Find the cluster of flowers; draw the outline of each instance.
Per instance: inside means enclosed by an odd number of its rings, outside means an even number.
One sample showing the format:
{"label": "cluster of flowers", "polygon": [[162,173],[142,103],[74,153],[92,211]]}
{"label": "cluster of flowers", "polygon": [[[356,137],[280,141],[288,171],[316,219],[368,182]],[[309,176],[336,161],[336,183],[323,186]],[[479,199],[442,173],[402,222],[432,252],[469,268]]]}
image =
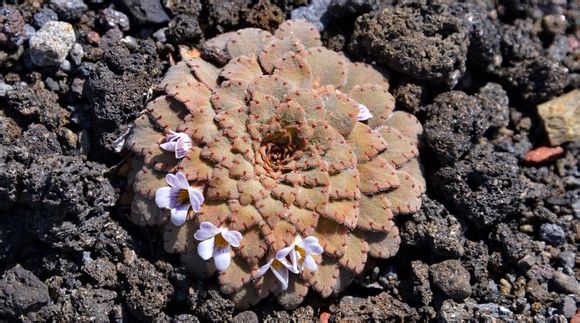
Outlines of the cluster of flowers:
{"label": "cluster of flowers", "polygon": [[[317,264],[312,256],[321,254],[323,250],[316,237],[310,236],[303,239],[298,235],[293,244],[276,252],[275,256],[259,269],[254,278],[262,277],[269,269],[280,282],[283,290],[287,290],[290,272],[298,274],[305,269],[317,271]],[[179,226],[185,223],[190,207],[195,213],[199,212],[204,200],[203,191],[205,187],[191,187],[182,171],[175,174],[166,174],[166,180],[169,186],[160,188],[156,190],[155,200],[158,207],[169,209],[171,213],[170,219],[174,225]],[[210,222],[202,222],[193,237],[199,241],[197,251],[200,257],[206,261],[213,258],[216,268],[220,271],[225,271],[231,262],[231,247],[238,248],[243,237],[240,232],[223,227],[218,228]],[[165,150],[175,152],[176,158],[183,158],[192,146],[191,138],[185,133],[170,132],[166,137],[165,143],[159,145]]]}

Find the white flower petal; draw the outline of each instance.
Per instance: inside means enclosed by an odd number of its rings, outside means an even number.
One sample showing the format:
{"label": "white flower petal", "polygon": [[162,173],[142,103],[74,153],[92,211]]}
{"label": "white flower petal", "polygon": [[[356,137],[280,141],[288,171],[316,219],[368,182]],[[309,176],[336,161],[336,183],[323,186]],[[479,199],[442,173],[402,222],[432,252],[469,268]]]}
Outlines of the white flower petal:
{"label": "white flower petal", "polygon": [[197,249],[198,254],[203,260],[207,260],[209,259],[213,256],[214,248],[214,242],[215,240],[212,236],[211,238],[201,242],[198,244]]}
{"label": "white flower petal", "polygon": [[176,226],[181,226],[186,221],[187,215],[189,209],[189,205],[180,205],[175,208],[171,208],[171,215],[170,219],[172,223]]}
{"label": "white flower petal", "polygon": [[312,256],[308,255],[306,257],[305,255],[304,264],[303,262],[304,267],[314,272],[315,271],[317,270],[317,265],[315,261]]}
{"label": "white flower petal", "polygon": [[357,116],[357,120],[360,121],[364,121],[369,119],[373,117],[369,110],[365,105],[359,104],[359,112]]}
{"label": "white flower petal", "polygon": [[283,259],[288,256],[289,253],[294,250],[294,246],[292,245],[290,246],[289,246],[279,250],[276,254],[275,258],[279,260],[282,259]]}
{"label": "white flower petal", "polygon": [[175,203],[171,203],[172,201],[173,196],[176,193],[171,191],[176,189],[169,187],[163,187],[156,190],[155,199],[156,204],[160,208],[169,208]]}
{"label": "white flower petal", "polygon": [[167,142],[160,144],[160,147],[165,150],[168,151],[172,152],[175,151],[175,146],[176,146],[174,142]]}
{"label": "white flower petal", "polygon": [[[294,263],[290,263],[287,258],[282,258],[277,260],[284,265],[287,269],[296,274],[300,273],[299,272],[297,264],[295,266]],[[296,252],[292,251],[291,254],[295,253]]]}
{"label": "white flower petal", "polygon": [[176,188],[182,188],[179,186],[179,182],[177,176],[173,174],[167,174],[165,178],[167,182],[171,187]]}
{"label": "white flower petal", "polygon": [[238,248],[240,243],[243,238],[241,233],[237,231],[233,230],[229,231],[222,232],[222,234],[223,238],[233,247]]}
{"label": "white flower petal", "polygon": [[272,272],[282,285],[282,290],[286,290],[288,288],[289,274],[288,268],[283,266],[284,267],[277,268],[273,266],[272,267],[271,266]]}
{"label": "white flower petal", "polygon": [[306,238],[301,242],[301,247],[305,250],[307,254],[313,254],[318,255],[322,254],[323,250],[323,249],[319,243],[317,238],[312,236],[310,236]]}
{"label": "white flower petal", "polygon": [[199,241],[201,241],[209,239],[214,237],[220,232],[218,228],[215,227],[212,223],[208,222],[202,222],[199,229],[194,233],[194,238]]}
{"label": "white flower petal", "polygon": [[214,261],[216,268],[220,271],[225,271],[230,264],[231,260],[230,249],[229,245],[223,248],[215,248],[213,253]]}
{"label": "white flower petal", "polygon": [[188,190],[190,202],[192,208],[195,212],[199,212],[201,207],[201,205],[204,201],[204,197],[201,191],[201,189],[197,188],[193,188],[189,187]]}
{"label": "white flower petal", "polygon": [[259,278],[266,274],[266,272],[270,269],[274,259],[271,259],[269,262],[259,268],[258,272],[256,273],[254,277],[257,278]]}
{"label": "white flower petal", "polygon": [[189,189],[190,187],[189,183],[184,173],[180,172],[179,172],[175,174],[177,175],[176,176],[179,186],[180,184],[179,188],[184,189]]}

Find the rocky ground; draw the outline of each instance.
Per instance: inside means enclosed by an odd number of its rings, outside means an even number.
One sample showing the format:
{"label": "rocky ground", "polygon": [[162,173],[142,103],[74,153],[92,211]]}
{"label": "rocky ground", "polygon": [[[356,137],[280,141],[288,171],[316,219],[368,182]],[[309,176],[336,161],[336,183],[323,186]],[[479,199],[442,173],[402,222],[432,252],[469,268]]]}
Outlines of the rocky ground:
{"label": "rocky ground", "polygon": [[[28,0],[0,7],[0,320],[107,321],[224,321],[331,320],[342,319],[451,322],[466,318],[580,322],[577,307],[580,295],[577,249],[580,238],[580,174],[578,161],[580,144],[580,7],[576,1],[469,0],[465,3],[442,2],[426,5],[423,1],[291,0],[231,1],[215,0]],[[156,84],[171,62],[179,59],[180,43],[195,47],[218,33],[251,25],[271,30],[289,16],[309,18],[322,30],[325,46],[343,51],[354,60],[378,63],[389,76],[398,108],[416,114],[426,129],[421,154],[429,186],[420,213],[398,219],[403,244],[396,258],[375,262],[342,296],[324,301],[310,294],[301,308],[286,312],[270,299],[241,314],[218,292],[215,281],[192,281],[174,258],[164,253],[158,230],[134,226],[127,220],[128,208],[120,198],[126,183],[120,172],[125,158],[118,141],[147,101],[149,88]]]}

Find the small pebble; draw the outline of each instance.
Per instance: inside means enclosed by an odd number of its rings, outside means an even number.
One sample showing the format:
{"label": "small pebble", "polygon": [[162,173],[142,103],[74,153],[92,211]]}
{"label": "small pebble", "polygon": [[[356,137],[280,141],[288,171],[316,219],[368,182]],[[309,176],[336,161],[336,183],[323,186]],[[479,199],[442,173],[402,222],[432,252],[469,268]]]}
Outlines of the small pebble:
{"label": "small pebble", "polygon": [[559,271],[554,271],[553,277],[553,281],[556,287],[562,292],[575,294],[580,297],[580,286],[578,282],[575,277],[567,275]]}
{"label": "small pebble", "polygon": [[523,159],[525,163],[533,165],[537,165],[552,161],[562,156],[564,153],[563,147],[557,146],[555,147],[541,147],[534,149],[530,151],[525,155]]}
{"label": "small pebble", "polygon": [[79,43],[75,43],[72,48],[69,54],[74,65],[78,66],[82,63],[83,55],[84,57],[84,52],[83,47]]}
{"label": "small pebble", "polygon": [[459,260],[448,260],[430,266],[429,270],[433,284],[437,287],[448,297],[456,301],[462,301],[471,295],[472,292],[470,282],[470,273],[464,268]]}
{"label": "small pebble", "polygon": [[564,243],[566,239],[565,233],[561,226],[555,224],[545,223],[540,226],[540,239],[552,245],[560,245]]}
{"label": "small pebble", "polygon": [[4,82],[1,82],[0,80],[0,97],[5,97],[8,91],[12,90],[13,88],[12,86]]}
{"label": "small pebble", "polygon": [[91,31],[86,34],[87,41],[91,44],[94,45],[98,45],[100,40],[100,36],[97,32],[93,31]]}
{"label": "small pebble", "polygon": [[35,26],[39,28],[43,27],[47,22],[52,21],[57,21],[58,17],[57,13],[53,10],[47,7],[44,7],[36,13],[35,13],[33,17]]}
{"label": "small pebble", "polygon": [[110,7],[103,9],[100,13],[99,18],[99,22],[109,28],[119,27],[118,28],[123,31],[128,31],[130,28],[130,23],[129,18],[125,14]]}
{"label": "small pebble", "polygon": [[70,21],[78,20],[89,7],[81,0],[51,0],[50,3],[51,7],[56,11],[58,15],[61,20]]}
{"label": "small pebble", "polygon": [[65,59],[75,42],[76,37],[72,25],[66,22],[54,21],[49,21],[29,40],[30,52],[30,56],[32,63],[38,66],[57,66],[65,62]]}
{"label": "small pebble", "polygon": [[538,113],[543,122],[544,127],[547,133],[551,144],[556,146],[569,141],[580,140],[580,89],[577,89],[546,102],[537,106]]}
{"label": "small pebble", "polygon": [[561,301],[559,305],[559,309],[562,314],[567,318],[571,318],[576,313],[577,309],[576,302],[573,297],[569,296],[564,296]]}

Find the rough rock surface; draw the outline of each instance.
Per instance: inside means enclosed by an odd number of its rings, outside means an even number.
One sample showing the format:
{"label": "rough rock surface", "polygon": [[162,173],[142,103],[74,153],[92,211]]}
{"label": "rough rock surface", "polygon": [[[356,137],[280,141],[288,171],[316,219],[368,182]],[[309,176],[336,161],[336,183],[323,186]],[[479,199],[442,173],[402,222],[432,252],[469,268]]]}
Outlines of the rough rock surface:
{"label": "rough rock surface", "polygon": [[53,66],[62,64],[75,42],[76,37],[72,25],[68,23],[56,21],[49,21],[43,25],[41,29],[37,32],[34,35],[29,41],[31,62],[39,66]]}
{"label": "rough rock surface", "polygon": [[47,286],[31,272],[23,268],[19,265],[17,265],[5,272],[0,280],[0,316],[9,319],[16,319],[22,314],[39,310],[43,306],[47,304],[50,300]]}
{"label": "rough rock surface", "polygon": [[551,145],[559,145],[566,142],[580,140],[580,90],[575,90],[538,105],[537,109],[547,133]]}

